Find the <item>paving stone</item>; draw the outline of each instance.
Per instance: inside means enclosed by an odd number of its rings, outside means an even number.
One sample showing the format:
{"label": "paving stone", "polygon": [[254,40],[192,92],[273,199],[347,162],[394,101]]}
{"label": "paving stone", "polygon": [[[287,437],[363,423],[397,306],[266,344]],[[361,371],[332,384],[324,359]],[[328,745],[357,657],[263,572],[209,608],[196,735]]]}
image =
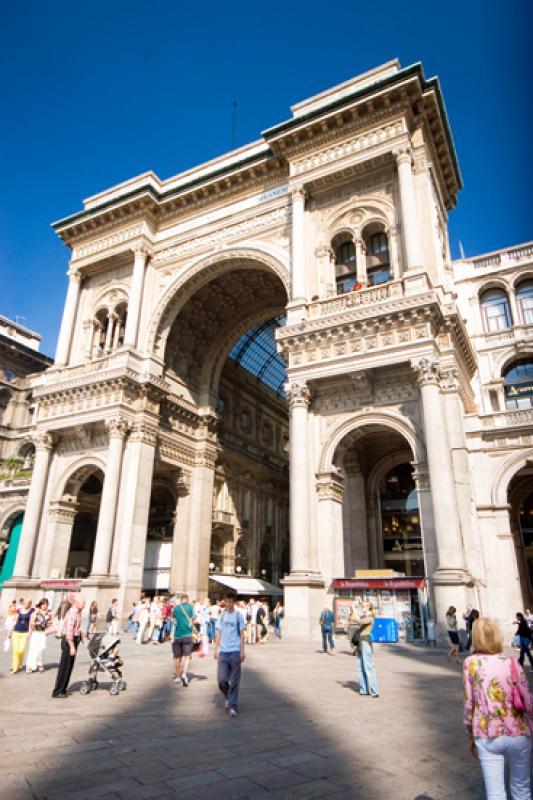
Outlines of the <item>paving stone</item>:
{"label": "paving stone", "polygon": [[[429,655],[423,648],[407,645],[374,648],[381,693],[379,702],[359,697],[353,657],[343,654],[344,642],[337,640],[337,658],[324,659],[314,645],[272,640],[264,647],[249,648],[242,676],[239,718],[227,719],[216,683],[216,664],[213,659],[193,659],[191,686],[177,689],[172,682],[172,662],[169,647],[137,647],[128,639],[121,644],[128,690],[115,698],[102,689],[84,697],[75,692],[68,700],[57,702],[49,698],[56,673],[52,668],[39,676],[8,676],[9,659],[0,652],[2,692],[0,800],[213,800],[252,800],[327,797],[356,800],[481,800],[484,796],[479,764],[468,755],[462,720],[462,686],[460,672],[448,665],[441,650]],[[88,660],[81,650],[74,668],[73,689],[87,676]],[[49,661],[57,661],[58,643],[49,642]]]}

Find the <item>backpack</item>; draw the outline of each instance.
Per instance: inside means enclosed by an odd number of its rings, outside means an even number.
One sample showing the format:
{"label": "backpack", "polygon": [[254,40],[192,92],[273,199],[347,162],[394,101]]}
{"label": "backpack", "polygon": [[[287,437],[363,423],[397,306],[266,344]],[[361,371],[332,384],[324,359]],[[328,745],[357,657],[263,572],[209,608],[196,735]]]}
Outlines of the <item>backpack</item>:
{"label": "backpack", "polygon": [[106,623],[110,624],[113,620],[113,614],[111,608],[109,608],[106,615]]}

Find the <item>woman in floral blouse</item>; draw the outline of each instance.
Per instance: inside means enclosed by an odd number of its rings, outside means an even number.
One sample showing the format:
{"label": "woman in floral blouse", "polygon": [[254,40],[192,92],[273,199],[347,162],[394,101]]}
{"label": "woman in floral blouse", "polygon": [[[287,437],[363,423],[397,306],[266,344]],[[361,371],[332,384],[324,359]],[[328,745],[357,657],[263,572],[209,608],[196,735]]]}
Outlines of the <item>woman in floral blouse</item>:
{"label": "woman in floral blouse", "polygon": [[[504,774],[506,759],[510,767],[510,786],[513,800],[530,800],[531,721],[532,701],[525,675],[514,659],[502,656],[503,636],[496,621],[485,618],[479,618],[473,628],[473,654],[465,659],[463,667],[464,686],[465,690],[464,719],[472,753],[478,756],[482,768],[487,798],[506,798]],[[511,695],[513,684],[519,688],[525,707],[522,712],[513,706]],[[517,681],[513,681],[513,672],[517,677]]]}

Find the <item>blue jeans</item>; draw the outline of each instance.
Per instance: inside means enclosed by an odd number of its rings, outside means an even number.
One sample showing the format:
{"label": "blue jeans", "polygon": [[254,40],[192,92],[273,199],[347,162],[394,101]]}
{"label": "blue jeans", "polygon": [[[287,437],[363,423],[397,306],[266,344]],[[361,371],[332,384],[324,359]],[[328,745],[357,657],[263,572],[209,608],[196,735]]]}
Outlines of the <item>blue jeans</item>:
{"label": "blue jeans", "polygon": [[359,684],[359,693],[362,695],[370,694],[374,696],[379,696],[379,689],[375,670],[372,645],[369,642],[363,641],[359,645],[357,651],[358,672]]}
{"label": "blue jeans", "polygon": [[476,739],[476,748],[482,770],[485,786],[487,800],[506,800],[507,796],[505,786],[505,763],[507,759],[510,769],[510,787],[513,800],[531,800],[530,783],[531,736],[510,736],[504,735],[496,738],[484,738]]}
{"label": "blue jeans", "polygon": [[531,666],[533,667],[533,660],[530,649],[530,639],[527,637],[520,637],[520,652],[518,661],[522,667],[523,666],[526,654],[528,658]]}
{"label": "blue jeans", "polygon": [[126,628],[124,630],[125,633],[128,633],[133,626],[134,628],[135,623],[133,621],[131,617],[128,617]]}
{"label": "blue jeans", "polygon": [[209,643],[213,642],[216,636],[216,619],[211,617],[210,617],[208,621],[208,637]]}
{"label": "blue jeans", "polygon": [[328,648],[327,647],[329,640],[329,645],[332,652],[335,648],[334,647],[333,634],[332,630],[326,630],[322,627],[322,648],[324,653],[326,653]]}
{"label": "blue jeans", "polygon": [[277,615],[274,620],[274,631],[275,635],[279,638],[281,638],[281,618]]}
{"label": "blue jeans", "polygon": [[228,702],[228,709],[237,709],[238,696],[241,673],[241,669],[240,652],[234,652],[226,653],[220,652],[218,658],[218,683],[220,690],[224,695]]}
{"label": "blue jeans", "polygon": [[133,621],[133,633],[131,638],[134,639],[136,639],[138,633],[139,625],[138,621]]}

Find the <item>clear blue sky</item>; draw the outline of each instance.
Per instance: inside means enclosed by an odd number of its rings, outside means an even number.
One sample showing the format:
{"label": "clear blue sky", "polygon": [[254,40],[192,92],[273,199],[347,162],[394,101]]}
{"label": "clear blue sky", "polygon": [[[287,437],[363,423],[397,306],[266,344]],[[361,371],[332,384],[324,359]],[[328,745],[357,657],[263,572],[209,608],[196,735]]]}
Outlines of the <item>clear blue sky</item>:
{"label": "clear blue sky", "polygon": [[263,2],[188,3],[178,0],[69,2],[32,0],[4,5],[0,27],[0,76],[2,120],[0,129],[0,315],[25,317],[24,324],[43,335],[42,351],[53,355],[64,299],[69,252],[50,228],[51,222],[80,209],[83,198],[150,168],[163,179],[231,149],[231,101],[238,102],[237,145],[256,139],[264,129],[289,117],[289,105],[397,56],[403,67],[421,60],[427,76],[440,76],[465,186],[450,217],[452,252],[456,258],[460,238],[468,256],[533,239],[531,189],[533,185],[531,150],[532,110],[531,3],[524,0],[501,2],[367,2],[267,1]]}

